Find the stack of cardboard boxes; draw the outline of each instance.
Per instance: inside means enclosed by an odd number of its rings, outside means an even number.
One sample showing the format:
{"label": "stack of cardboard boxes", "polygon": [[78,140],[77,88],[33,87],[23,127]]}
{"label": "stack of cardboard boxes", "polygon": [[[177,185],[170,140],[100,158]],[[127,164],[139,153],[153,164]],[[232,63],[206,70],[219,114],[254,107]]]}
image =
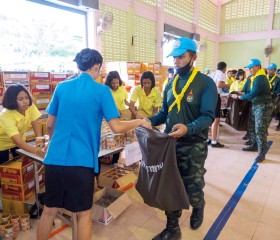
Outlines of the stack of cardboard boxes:
{"label": "stack of cardboard boxes", "polygon": [[[28,207],[26,203],[26,200],[35,194],[35,185],[34,170],[34,166],[32,161],[26,157],[24,157],[18,160],[5,163],[0,166],[1,187],[2,191],[1,199],[4,213],[10,213],[21,214],[28,213]],[[39,183],[41,189],[44,186],[45,182],[45,173],[44,171],[39,174]]]}
{"label": "stack of cardboard boxes", "polygon": [[31,93],[33,97],[34,104],[40,109],[42,109],[46,108],[50,101],[52,92],[51,90],[50,73],[48,72],[30,72],[29,82],[30,82],[31,89]]}
{"label": "stack of cardboard boxes", "polygon": [[2,194],[1,198],[2,202],[3,210],[4,213],[13,213],[22,214],[28,212],[27,204],[25,204],[26,199],[33,195],[35,192],[34,169],[33,162],[27,159],[28,158],[24,158],[20,161],[14,161],[10,162],[0,165],[0,170],[1,184]]}

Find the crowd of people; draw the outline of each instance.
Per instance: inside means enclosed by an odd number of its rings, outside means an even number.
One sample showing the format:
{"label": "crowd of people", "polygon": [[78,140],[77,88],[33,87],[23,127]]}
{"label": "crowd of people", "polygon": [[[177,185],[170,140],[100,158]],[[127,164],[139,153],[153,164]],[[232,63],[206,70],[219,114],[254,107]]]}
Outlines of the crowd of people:
{"label": "crowd of people", "polygon": [[[99,172],[98,154],[100,143],[100,134],[102,121],[104,117],[114,133],[125,132],[139,126],[151,128],[165,123],[165,133],[177,139],[176,150],[177,166],[192,208],[190,220],[190,227],[194,230],[198,229],[203,222],[205,202],[203,189],[205,185],[204,176],[206,171],[204,167],[208,152],[208,144],[217,149],[225,146],[218,141],[221,112],[221,94],[229,93],[232,98],[252,102],[248,127],[249,145],[244,151],[259,151],[255,162],[263,162],[267,151],[267,130],[274,112],[279,121],[276,130],[280,130],[280,71],[273,62],[268,66],[266,73],[258,59],[251,59],[246,67],[251,75],[246,78],[246,73],[243,69],[227,71],[227,64],[219,61],[216,72],[203,74],[194,65],[197,58],[197,44],[189,38],[178,38],[175,42],[171,52],[168,56],[173,58],[174,68],[169,68],[162,93],[155,86],[155,78],[153,72],[147,71],[141,75],[141,84],[133,89],[130,99],[124,87],[124,83],[116,70],[108,73],[105,84],[100,84],[95,81],[99,74],[103,59],[98,51],[87,48],[78,53],[74,60],[77,64],[79,74],[70,80],[59,83],[47,108],[48,115],[47,128],[51,143],[44,149],[33,147],[25,142],[24,133],[32,126],[37,137],[42,135],[38,122],[40,113],[33,103],[30,94],[22,85],[11,85],[4,94],[3,104],[4,108],[0,114],[0,164],[9,160],[9,151],[15,157],[17,148],[21,148],[45,159],[46,184],[45,205],[37,230],[37,240],[48,239],[54,219],[59,208],[64,208],[70,211],[78,213],[78,239],[90,239],[92,232],[91,212],[94,184],[94,174]],[[166,228],[152,239],[156,240],[181,239],[181,232],[179,224],[179,219],[182,213],[182,208],[175,211],[166,211]],[[211,141],[208,137],[208,131],[211,126]],[[118,158],[117,154],[113,162],[117,163]]]}

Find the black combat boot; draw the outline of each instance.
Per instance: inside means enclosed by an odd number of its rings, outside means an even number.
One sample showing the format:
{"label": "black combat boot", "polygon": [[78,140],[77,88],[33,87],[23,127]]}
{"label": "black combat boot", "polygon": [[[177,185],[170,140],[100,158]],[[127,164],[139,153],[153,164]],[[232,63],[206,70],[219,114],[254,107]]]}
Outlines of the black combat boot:
{"label": "black combat boot", "polygon": [[247,140],[250,139],[250,135],[248,130],[246,133],[242,138],[243,140]]}
{"label": "black combat boot", "polygon": [[266,151],[261,151],[258,155],[255,160],[255,162],[260,163],[265,160]]}
{"label": "black combat boot", "polygon": [[249,146],[252,145],[252,141],[250,140],[249,140],[245,142],[245,145]]}
{"label": "black combat boot", "polygon": [[247,151],[256,152],[258,151],[258,148],[256,144],[254,144],[245,148],[242,148],[243,151]]}
{"label": "black combat boot", "polygon": [[182,211],[180,210],[178,211],[170,212],[166,212],[167,220],[166,228],[160,233],[153,238],[152,240],[180,240],[181,238],[181,231],[179,225],[179,219],[181,215]]}
{"label": "black combat boot", "polygon": [[190,225],[191,229],[195,230],[199,228],[201,225],[203,221],[204,213],[204,206],[206,205],[201,206],[203,207],[197,208],[193,208],[192,213],[190,219]]}

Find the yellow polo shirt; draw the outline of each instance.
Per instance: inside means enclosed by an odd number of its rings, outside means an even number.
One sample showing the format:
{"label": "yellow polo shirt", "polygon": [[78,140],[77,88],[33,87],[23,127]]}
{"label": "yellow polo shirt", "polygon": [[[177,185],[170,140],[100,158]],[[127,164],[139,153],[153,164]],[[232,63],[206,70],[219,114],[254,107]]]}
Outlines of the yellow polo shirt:
{"label": "yellow polo shirt", "polygon": [[226,79],[226,84],[232,84],[235,80],[235,78],[233,77],[229,78]]}
{"label": "yellow polo shirt", "polygon": [[137,86],[134,90],[131,96],[130,101],[137,102],[138,99],[139,104],[138,108],[139,110],[143,110],[150,116],[152,116],[153,112],[153,107],[160,107],[162,104],[162,99],[160,91],[156,88],[155,87],[153,88],[148,96],[146,96],[146,94],[144,90],[141,86]]}
{"label": "yellow polo shirt", "polygon": [[15,144],[10,137],[20,134],[21,138],[25,141],[26,137],[25,138],[24,133],[28,131],[31,126],[31,122],[32,122],[38,119],[41,115],[41,114],[37,108],[33,103],[25,112],[25,117],[16,110],[9,110],[4,108],[1,112],[0,115],[0,151],[6,150],[17,146]]}
{"label": "yellow polo shirt", "polygon": [[121,86],[115,91],[111,89],[111,92],[113,96],[115,102],[118,109],[119,110],[121,111],[126,109],[125,105],[125,101],[128,97],[128,95],[124,87],[122,86]]}
{"label": "yellow polo shirt", "polygon": [[162,91],[164,91],[167,84],[168,84],[168,80],[170,79],[166,78],[163,83],[162,87]]}
{"label": "yellow polo shirt", "polygon": [[232,93],[230,92],[237,91],[242,91],[243,88],[245,84],[246,80],[242,80],[239,84],[237,80],[235,81],[231,84],[229,92]]}

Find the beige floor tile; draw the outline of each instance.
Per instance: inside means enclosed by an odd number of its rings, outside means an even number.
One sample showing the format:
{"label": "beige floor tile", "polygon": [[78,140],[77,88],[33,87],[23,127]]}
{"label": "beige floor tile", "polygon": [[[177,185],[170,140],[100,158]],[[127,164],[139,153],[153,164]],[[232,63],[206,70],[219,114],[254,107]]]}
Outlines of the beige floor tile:
{"label": "beige floor tile", "polygon": [[254,233],[258,225],[258,219],[252,220],[252,218],[246,215],[242,214],[242,215],[237,213],[234,211],[228,220],[225,226],[226,226],[225,229],[228,229],[237,232],[241,234],[249,237],[253,236]]}
{"label": "beige floor tile", "polygon": [[187,219],[180,225],[182,233],[182,239],[203,239],[207,232],[208,232],[209,228],[213,223],[213,221],[209,220],[206,217],[203,222],[203,223],[200,228],[196,230],[192,230],[190,227],[190,223],[189,219]]}
{"label": "beige floor tile", "polygon": [[252,239],[255,240],[279,240],[280,238],[280,234],[279,223],[277,227],[276,226],[272,226],[268,224],[262,223],[260,223],[257,228],[255,233]]}
{"label": "beige floor tile", "polygon": [[127,239],[133,233],[129,230],[132,228],[124,226],[120,226],[116,224],[113,223],[115,222],[112,222],[108,224],[110,225],[104,226],[104,227],[93,232],[93,239],[104,240],[110,239],[119,240]]}
{"label": "beige floor tile", "polygon": [[272,188],[269,194],[263,210],[262,213],[260,220],[260,222],[266,223],[271,225],[278,226],[279,228],[280,220],[280,198],[279,189],[276,185],[275,188]]}
{"label": "beige floor tile", "polygon": [[235,231],[231,229],[225,228],[225,230],[224,228],[220,234],[217,239],[220,240],[251,240],[252,238],[253,237],[244,235],[238,231]]}

